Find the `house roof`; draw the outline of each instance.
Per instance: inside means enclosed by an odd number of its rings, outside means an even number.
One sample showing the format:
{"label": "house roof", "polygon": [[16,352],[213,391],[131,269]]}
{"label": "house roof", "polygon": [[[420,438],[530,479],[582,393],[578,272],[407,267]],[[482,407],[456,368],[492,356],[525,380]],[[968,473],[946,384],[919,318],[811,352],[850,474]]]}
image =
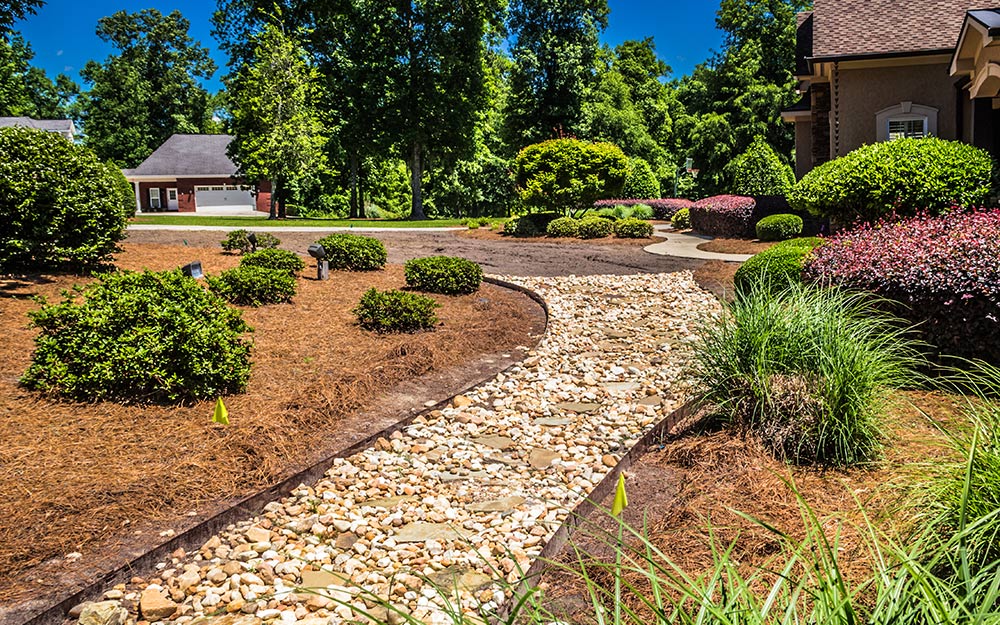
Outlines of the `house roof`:
{"label": "house roof", "polygon": [[227,148],[232,139],[230,135],[199,135],[175,134],[169,138],[135,169],[125,171],[127,176],[208,176],[233,177],[238,169],[227,154]]}
{"label": "house roof", "polygon": [[71,120],[37,120],[27,117],[0,117],[0,127],[25,127],[48,131],[66,133],[66,132],[73,133],[75,129]]}
{"label": "house roof", "polygon": [[813,59],[823,59],[841,57],[903,55],[909,53],[927,53],[952,50],[956,45],[967,11],[983,7],[982,0],[975,4],[966,0],[910,0],[903,2],[896,0],[814,0],[813,15]]}

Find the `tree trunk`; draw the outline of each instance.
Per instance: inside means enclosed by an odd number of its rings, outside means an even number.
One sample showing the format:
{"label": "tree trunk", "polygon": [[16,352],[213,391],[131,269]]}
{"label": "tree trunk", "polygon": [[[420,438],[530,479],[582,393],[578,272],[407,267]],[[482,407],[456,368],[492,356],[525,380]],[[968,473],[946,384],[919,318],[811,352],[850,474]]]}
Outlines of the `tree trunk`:
{"label": "tree trunk", "polygon": [[350,157],[350,218],[357,218],[361,217],[361,210],[358,183],[358,158],[356,153],[352,153]]}
{"label": "tree trunk", "polygon": [[276,208],[277,190],[277,185],[275,181],[271,181],[271,189],[269,211],[269,220],[273,220],[277,218]]}
{"label": "tree trunk", "polygon": [[280,191],[278,195],[278,219],[286,219],[286,183],[283,178],[279,178],[279,187]]}
{"label": "tree trunk", "polygon": [[408,220],[426,220],[427,218],[424,212],[421,190],[422,176],[422,171],[421,148],[419,142],[414,142],[412,151],[410,167],[411,167],[411,188],[412,196],[411,213]]}

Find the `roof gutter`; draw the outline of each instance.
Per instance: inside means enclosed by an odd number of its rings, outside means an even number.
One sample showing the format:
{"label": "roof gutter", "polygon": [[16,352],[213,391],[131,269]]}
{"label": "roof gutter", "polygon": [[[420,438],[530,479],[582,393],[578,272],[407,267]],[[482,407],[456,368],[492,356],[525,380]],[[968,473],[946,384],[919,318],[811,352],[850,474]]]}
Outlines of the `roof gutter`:
{"label": "roof gutter", "polygon": [[942,48],[938,49],[911,51],[856,54],[832,55],[807,57],[808,63],[838,62],[871,60],[944,55],[949,55],[953,52],[953,48]]}

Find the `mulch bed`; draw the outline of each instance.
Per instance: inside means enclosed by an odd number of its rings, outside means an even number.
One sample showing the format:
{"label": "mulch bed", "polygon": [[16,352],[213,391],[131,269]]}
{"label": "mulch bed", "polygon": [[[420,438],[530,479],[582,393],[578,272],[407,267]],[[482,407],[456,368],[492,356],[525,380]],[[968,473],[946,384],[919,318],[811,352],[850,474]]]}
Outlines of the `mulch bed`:
{"label": "mulch bed", "polygon": [[659,238],[649,238],[625,239],[612,236],[593,239],[582,239],[566,237],[551,237],[547,236],[529,237],[517,237],[507,236],[499,231],[490,230],[485,228],[456,231],[456,236],[473,239],[488,241],[500,241],[538,243],[553,243],[571,245],[598,245],[633,246],[645,247],[663,240]]}
{"label": "mulch bed", "polygon": [[774,246],[777,242],[763,242],[756,240],[717,238],[697,246],[699,250],[717,253],[738,254],[756,254]]}
{"label": "mulch bed", "polygon": [[[59,297],[60,290],[89,280],[75,276],[39,275],[0,280],[0,439],[0,605],[9,604],[78,583],[71,552],[83,553],[78,562],[92,565],[121,545],[162,541],[166,528],[181,529],[327,456],[330,450],[348,446],[347,434],[370,424],[370,413],[402,382],[450,371],[463,371],[479,359],[533,345],[545,322],[538,306],[525,295],[485,284],[477,294],[459,297],[437,296],[441,326],[432,332],[409,335],[376,335],[360,330],[350,312],[367,288],[402,288],[405,283],[401,267],[391,265],[381,272],[332,274],[328,282],[315,281],[307,268],[293,303],[245,310],[244,316],[254,329],[253,371],[247,394],[226,398],[232,425],[225,427],[210,423],[214,400],[182,406],[124,406],[107,403],[84,404],[55,401],[19,387],[18,379],[30,363],[34,333],[25,314],[38,307],[31,296]],[[215,273],[238,264],[238,258],[215,249],[127,243],[117,263],[120,268],[163,270],[199,259],[208,273]],[[391,407],[405,413],[415,407],[404,404]]]}

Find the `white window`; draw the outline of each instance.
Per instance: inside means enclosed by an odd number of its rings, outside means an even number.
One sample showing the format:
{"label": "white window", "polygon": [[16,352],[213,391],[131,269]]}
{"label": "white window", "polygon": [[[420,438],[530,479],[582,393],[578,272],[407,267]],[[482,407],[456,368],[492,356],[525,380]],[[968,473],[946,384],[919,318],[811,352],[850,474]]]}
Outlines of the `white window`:
{"label": "white window", "polygon": [[210,191],[212,187],[206,186],[196,186],[195,189],[196,192],[203,191]]}
{"label": "white window", "polygon": [[937,134],[937,127],[938,109],[908,102],[903,102],[898,105],[882,110],[876,115],[877,131],[876,137],[878,141],[890,141],[902,138],[920,138]]}
{"label": "white window", "polygon": [[212,186],[211,189],[211,191],[224,191],[226,187],[222,186]]}
{"label": "white window", "polygon": [[161,203],[160,190],[159,188],[149,188],[149,203],[150,209],[161,209],[162,207]]}

